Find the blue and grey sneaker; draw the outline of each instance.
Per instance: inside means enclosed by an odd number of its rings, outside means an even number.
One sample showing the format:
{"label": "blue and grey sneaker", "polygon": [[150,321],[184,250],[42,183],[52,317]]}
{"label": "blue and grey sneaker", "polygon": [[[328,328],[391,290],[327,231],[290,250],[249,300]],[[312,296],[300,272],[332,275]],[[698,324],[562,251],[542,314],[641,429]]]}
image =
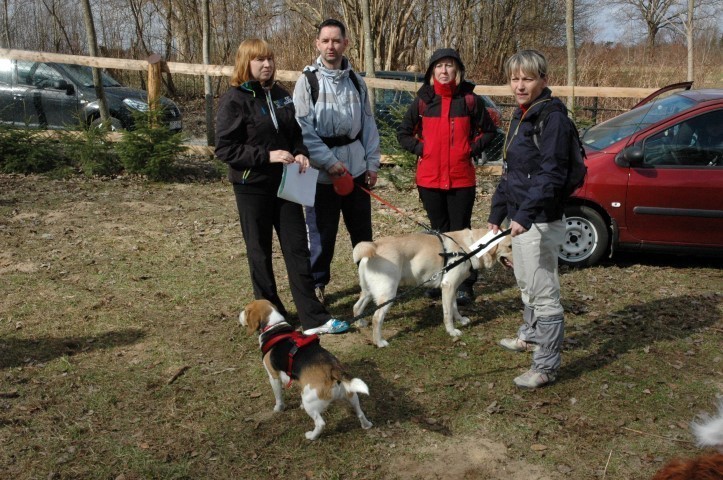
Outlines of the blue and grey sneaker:
{"label": "blue and grey sneaker", "polygon": [[340,320],[332,318],[321,326],[303,331],[303,334],[307,335],[318,334],[338,334],[346,332],[349,328],[349,324],[345,321]]}

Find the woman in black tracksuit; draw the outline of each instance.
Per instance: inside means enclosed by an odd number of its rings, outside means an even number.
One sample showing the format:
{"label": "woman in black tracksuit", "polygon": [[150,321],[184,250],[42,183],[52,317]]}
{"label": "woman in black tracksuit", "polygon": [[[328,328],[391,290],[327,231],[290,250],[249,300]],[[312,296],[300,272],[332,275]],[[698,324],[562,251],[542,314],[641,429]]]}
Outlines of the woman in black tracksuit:
{"label": "woman in black tracksuit", "polygon": [[296,121],[292,96],[274,81],[275,71],[273,52],[265,40],[251,39],[241,43],[237,51],[235,68],[230,82],[232,87],[220,98],[217,117],[216,156],[229,165],[229,179],[233,185],[255,298],[270,300],[285,317],[287,312],[278,294],[272,266],[272,231],[276,231],[285,261],[292,296],[305,333],[340,333],[348,329],[348,323],[332,318],[316,297],[310,270],[310,258],[307,242],[306,226],[301,205],[276,197],[285,164],[297,163],[303,172],[309,167],[308,152],[303,143],[301,131]]}

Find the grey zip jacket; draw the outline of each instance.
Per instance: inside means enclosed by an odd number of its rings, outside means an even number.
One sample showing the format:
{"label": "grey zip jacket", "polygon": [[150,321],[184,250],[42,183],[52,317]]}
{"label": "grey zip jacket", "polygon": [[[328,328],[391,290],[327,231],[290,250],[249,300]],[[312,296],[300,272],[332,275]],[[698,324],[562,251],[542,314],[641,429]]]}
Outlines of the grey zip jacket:
{"label": "grey zip jacket", "polygon": [[[300,76],[295,86],[293,97],[296,113],[296,118],[302,130],[304,144],[308,148],[311,165],[320,170],[318,183],[332,184],[327,169],[340,160],[355,178],[369,170],[375,172],[379,169],[381,156],[379,134],[373,117],[366,86],[362,78],[357,76],[362,93],[358,92],[348,75],[357,75],[351,70],[348,60],[344,56],[341,69],[331,70],[325,67],[319,56],[313,65],[304,67],[304,71],[315,71],[319,82],[319,94],[315,106],[312,100],[310,86],[305,74]],[[320,137],[341,137],[356,138],[361,131],[361,139],[347,145],[330,147],[325,144]]]}

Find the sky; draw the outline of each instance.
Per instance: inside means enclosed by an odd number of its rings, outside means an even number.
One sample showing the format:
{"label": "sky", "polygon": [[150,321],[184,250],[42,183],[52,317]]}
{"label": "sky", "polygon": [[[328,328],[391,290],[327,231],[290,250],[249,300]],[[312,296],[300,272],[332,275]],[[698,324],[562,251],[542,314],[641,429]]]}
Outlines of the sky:
{"label": "sky", "polygon": [[[597,29],[596,41],[603,42],[621,42],[625,43],[638,40],[645,35],[645,26],[640,22],[623,22],[615,16],[615,11],[620,8],[603,4],[596,7],[597,11],[595,17],[593,27]],[[723,15],[719,15],[715,20],[720,30],[723,31]]]}

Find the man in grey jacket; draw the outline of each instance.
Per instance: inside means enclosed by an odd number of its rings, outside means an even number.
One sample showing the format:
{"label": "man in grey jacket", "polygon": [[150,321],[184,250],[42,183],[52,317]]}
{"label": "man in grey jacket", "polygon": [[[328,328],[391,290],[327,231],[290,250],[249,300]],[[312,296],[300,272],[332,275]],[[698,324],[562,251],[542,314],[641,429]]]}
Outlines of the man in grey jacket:
{"label": "man in grey jacket", "polygon": [[[376,184],[381,155],[378,130],[374,120],[365,83],[351,68],[348,60],[343,54],[349,43],[344,24],[337,20],[329,19],[319,24],[316,47],[320,54],[314,64],[307,66],[296,84],[293,96],[297,119],[302,129],[304,143],[309,150],[310,164],[320,171],[314,206],[306,208],[306,220],[308,229],[312,271],[317,295],[323,304],[325,288],[331,278],[330,267],[333,257],[340,216],[342,215],[353,246],[362,241],[372,241],[371,204],[369,195],[357,186],[371,188]],[[354,187],[349,194],[335,190],[333,181],[349,174],[353,177]]]}

